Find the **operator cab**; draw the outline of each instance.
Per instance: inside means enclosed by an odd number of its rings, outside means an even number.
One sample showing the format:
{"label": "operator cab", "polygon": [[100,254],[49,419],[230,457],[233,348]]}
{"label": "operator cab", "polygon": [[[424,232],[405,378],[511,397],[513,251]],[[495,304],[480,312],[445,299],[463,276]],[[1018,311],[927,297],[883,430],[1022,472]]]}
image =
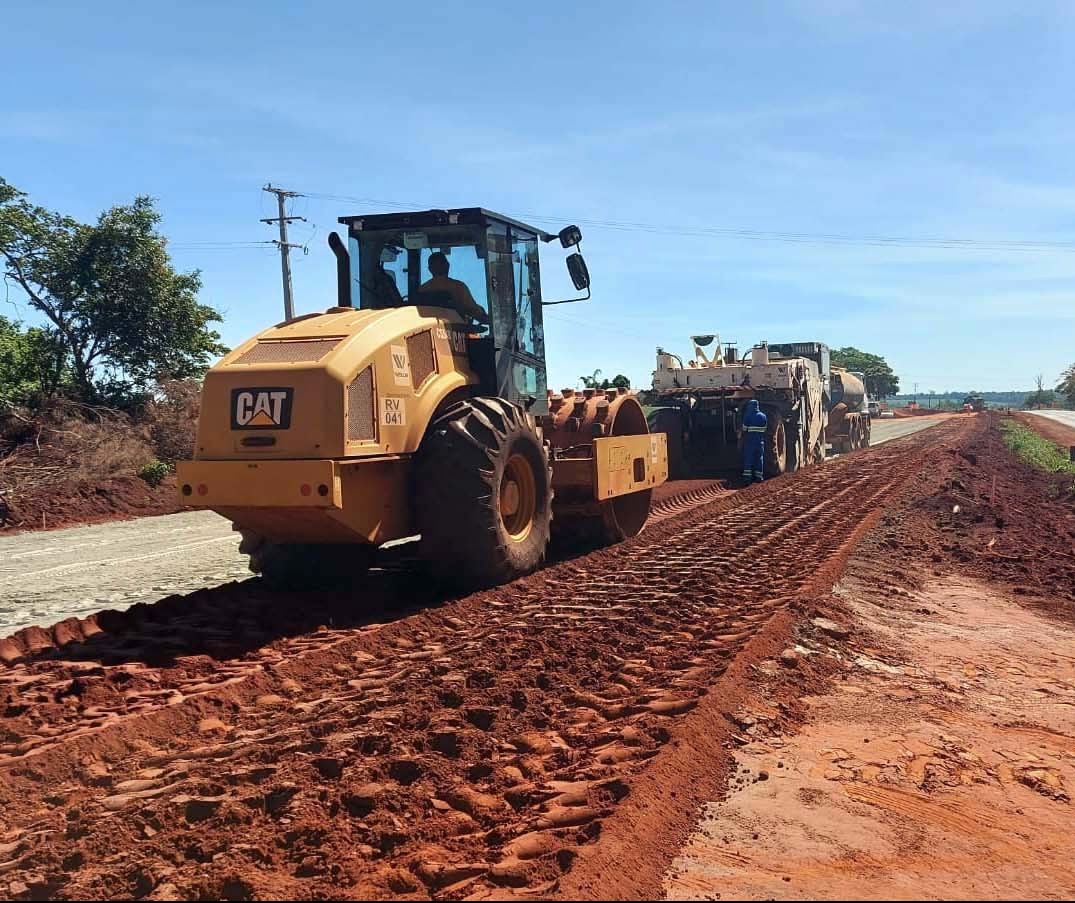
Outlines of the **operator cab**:
{"label": "operator cab", "polygon": [[[348,229],[347,249],[333,232],[328,241],[338,259],[339,306],[381,309],[407,305],[447,309],[459,313],[465,324],[471,321],[463,312],[470,304],[458,297],[467,293],[488,320],[488,326],[466,326],[473,367],[481,379],[483,392],[516,402],[536,414],[543,413],[546,402],[546,374],[538,241],[548,242],[558,237],[565,248],[577,246],[582,238],[577,226],[568,226],[556,236],[480,207],[339,218]],[[589,289],[589,278],[582,256],[577,251],[568,257],[568,268],[576,289]],[[447,280],[430,271],[430,260],[435,254],[434,269],[442,270],[444,258],[448,265]],[[488,334],[477,338],[473,333],[488,329]],[[465,292],[452,280],[464,284]]]}

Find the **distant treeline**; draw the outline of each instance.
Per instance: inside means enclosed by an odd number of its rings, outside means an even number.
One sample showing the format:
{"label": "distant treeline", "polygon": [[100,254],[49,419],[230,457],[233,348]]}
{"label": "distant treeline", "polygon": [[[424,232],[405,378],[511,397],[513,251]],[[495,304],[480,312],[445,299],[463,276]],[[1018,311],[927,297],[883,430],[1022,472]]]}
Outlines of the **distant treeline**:
{"label": "distant treeline", "polygon": [[[1022,407],[1028,396],[1034,393],[1032,389],[1021,391],[985,392],[977,392],[985,401],[988,406],[995,407]],[[892,396],[888,401],[894,407],[904,406],[917,398],[919,405],[924,407],[929,405],[931,401],[931,393],[920,391],[917,395],[909,393]],[[936,407],[941,402],[960,405],[966,397],[972,394],[972,390],[965,391],[950,391],[942,393],[932,393],[932,404]]]}

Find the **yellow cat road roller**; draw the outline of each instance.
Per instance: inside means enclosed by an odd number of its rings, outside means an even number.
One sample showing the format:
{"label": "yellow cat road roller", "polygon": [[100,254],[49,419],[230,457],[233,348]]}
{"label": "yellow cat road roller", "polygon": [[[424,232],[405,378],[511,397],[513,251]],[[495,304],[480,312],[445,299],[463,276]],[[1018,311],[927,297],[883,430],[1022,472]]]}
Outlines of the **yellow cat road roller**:
{"label": "yellow cat road roller", "polygon": [[553,534],[592,544],[610,544],[639,533],[648,517],[652,489],[667,479],[666,436],[650,433],[638,399],[622,391],[547,392],[542,309],[542,302],[538,244],[559,238],[574,286],[589,298],[590,276],[578,247],[582,233],[572,225],[554,235],[478,207],[346,217],[347,244],[334,232],[328,241],[337,258],[338,306],[267,328],[226,355],[205,377],[194,461],[178,464],[178,483],[183,505],[214,510],[233,522],[253,570],[275,584],[299,587],[354,578],[366,570],[377,546],[420,535],[420,553],[440,579],[468,587],[498,585],[540,567]]}

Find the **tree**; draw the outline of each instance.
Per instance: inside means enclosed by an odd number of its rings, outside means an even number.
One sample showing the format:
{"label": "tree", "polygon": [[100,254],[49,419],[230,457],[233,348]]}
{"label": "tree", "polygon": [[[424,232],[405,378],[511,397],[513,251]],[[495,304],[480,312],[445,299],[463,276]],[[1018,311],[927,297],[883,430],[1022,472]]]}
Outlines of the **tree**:
{"label": "tree", "polygon": [[1060,381],[1056,388],[1056,392],[1064,396],[1068,405],[1075,408],[1075,363],[1074,363],[1064,371]]}
{"label": "tree", "polygon": [[629,378],[622,374],[618,374],[611,380],[607,379],[601,380],[598,378],[602,372],[600,369],[595,369],[590,377],[585,375],[578,377],[586,388],[596,389],[605,391],[615,388],[619,388],[630,389],[631,384]]}
{"label": "tree", "polygon": [[1024,405],[1025,408],[1039,408],[1047,405],[1051,405],[1055,399],[1055,393],[1051,390],[1044,390],[1044,375],[1038,374],[1035,378],[1036,391],[1025,398]]}
{"label": "tree", "polygon": [[64,350],[48,331],[38,328],[22,329],[20,325],[0,315],[0,409],[36,402],[56,393],[70,376]]}
{"label": "tree", "polygon": [[611,380],[605,379],[598,385],[594,384],[595,387],[605,391],[612,389],[630,389],[630,379],[622,374],[618,374]]}
{"label": "tree", "polygon": [[899,393],[899,378],[887,363],[883,357],[867,353],[849,346],[832,351],[831,360],[833,365],[852,371],[863,373],[868,394],[873,398],[882,399]]}
{"label": "tree", "polygon": [[75,395],[88,402],[140,394],[160,374],[182,379],[202,374],[213,358],[226,351],[210,324],[221,321],[218,312],[196,300],[201,284],[199,272],[179,273],[171,266],[164,237],[155,230],[161,218],[150,197],[137,197],[131,205],[111,207],[92,226],[28,202],[26,195],[0,178],[0,253],[6,276],[25,292],[29,305],[47,320],[45,331],[63,350]]}
{"label": "tree", "polygon": [[602,371],[599,369],[595,369],[590,377],[585,375],[579,377],[580,380],[586,388],[598,388],[598,378]]}

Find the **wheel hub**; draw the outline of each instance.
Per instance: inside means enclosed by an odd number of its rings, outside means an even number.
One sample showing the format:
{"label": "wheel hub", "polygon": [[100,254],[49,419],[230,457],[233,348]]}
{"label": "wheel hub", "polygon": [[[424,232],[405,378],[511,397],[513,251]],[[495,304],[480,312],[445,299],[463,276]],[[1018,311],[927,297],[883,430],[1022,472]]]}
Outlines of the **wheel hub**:
{"label": "wheel hub", "polygon": [[518,483],[506,480],[501,492],[501,512],[506,517],[513,517],[518,511],[520,500],[520,495]]}
{"label": "wheel hub", "polygon": [[500,516],[505,529],[514,542],[522,542],[528,537],[531,531],[537,507],[537,493],[536,482],[530,462],[523,454],[515,453],[510,456],[504,470],[499,491],[499,504]]}

